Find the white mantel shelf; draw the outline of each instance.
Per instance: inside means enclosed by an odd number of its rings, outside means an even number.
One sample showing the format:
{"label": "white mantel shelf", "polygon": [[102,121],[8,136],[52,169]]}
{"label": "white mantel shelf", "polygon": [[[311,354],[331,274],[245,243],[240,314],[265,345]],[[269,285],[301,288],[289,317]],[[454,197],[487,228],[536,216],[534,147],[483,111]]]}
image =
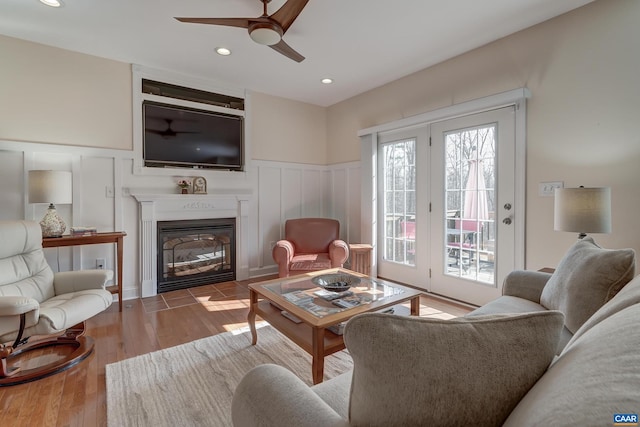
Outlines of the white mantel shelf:
{"label": "white mantel shelf", "polygon": [[249,205],[252,195],[251,190],[222,190],[207,194],[162,194],[143,192],[130,192],[139,203],[140,233],[141,295],[145,297],[157,295],[157,221],[163,221],[204,219],[221,218],[236,218],[236,280],[245,280],[249,278],[248,252],[248,221]]}

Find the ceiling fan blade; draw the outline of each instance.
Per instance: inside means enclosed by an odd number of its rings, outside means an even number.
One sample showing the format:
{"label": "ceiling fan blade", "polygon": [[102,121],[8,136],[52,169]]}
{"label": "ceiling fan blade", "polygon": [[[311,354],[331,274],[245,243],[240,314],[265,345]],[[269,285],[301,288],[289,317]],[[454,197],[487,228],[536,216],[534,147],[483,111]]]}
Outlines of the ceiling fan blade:
{"label": "ceiling fan blade", "polygon": [[288,0],[281,8],[270,16],[271,19],[279,23],[282,28],[284,34],[292,24],[307,4],[309,0]]}
{"label": "ceiling fan blade", "polygon": [[298,53],[285,42],[282,39],[279,43],[269,46],[273,49],[287,57],[299,63],[303,61],[305,57]]}
{"label": "ceiling fan blade", "polygon": [[219,25],[244,28],[248,30],[251,21],[255,21],[255,18],[193,18],[175,17],[175,19],[181,22],[186,23],[195,23],[202,24]]}

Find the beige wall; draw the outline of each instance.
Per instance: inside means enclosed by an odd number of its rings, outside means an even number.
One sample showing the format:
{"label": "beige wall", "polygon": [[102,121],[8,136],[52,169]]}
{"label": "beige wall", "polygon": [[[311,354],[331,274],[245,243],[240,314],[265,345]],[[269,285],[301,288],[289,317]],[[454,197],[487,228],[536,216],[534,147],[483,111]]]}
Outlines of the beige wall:
{"label": "beige wall", "polygon": [[360,159],[360,147],[356,132],[360,129],[477,98],[520,87],[528,87],[533,94],[528,104],[527,155],[527,208],[526,265],[531,269],[556,265],[565,250],[576,239],[573,233],[553,232],[553,198],[538,196],[538,182],[564,181],[565,187],[586,186],[611,186],[613,202],[613,232],[608,235],[595,235],[596,240],[605,247],[633,247],[640,255],[640,229],[637,218],[640,207],[640,110],[640,54],[638,42],[640,38],[640,2],[633,0],[601,0],[473,51],[328,108],[328,164]]}
{"label": "beige wall", "polygon": [[106,147],[128,150],[132,150],[131,67],[127,64],[7,37],[0,36],[0,139],[96,147]]}
{"label": "beige wall", "polygon": [[255,92],[251,96],[251,124],[252,158],[258,160],[266,160],[303,163],[321,165],[327,165],[326,134],[327,125],[325,108],[313,105]]}
{"label": "beige wall", "polygon": [[[0,68],[0,140],[35,142],[132,150],[132,82],[131,65],[12,38],[0,36],[0,57],[2,61]],[[251,97],[252,116],[251,125],[252,158],[256,159],[326,165],[326,108],[258,93],[253,93]]]}

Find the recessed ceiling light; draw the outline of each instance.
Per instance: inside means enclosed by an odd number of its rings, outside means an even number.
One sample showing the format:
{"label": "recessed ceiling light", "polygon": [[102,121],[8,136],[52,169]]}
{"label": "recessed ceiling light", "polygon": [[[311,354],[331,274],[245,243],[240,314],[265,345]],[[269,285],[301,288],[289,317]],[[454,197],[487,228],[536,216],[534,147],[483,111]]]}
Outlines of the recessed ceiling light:
{"label": "recessed ceiling light", "polygon": [[333,83],[333,79],[329,78],[324,78],[320,81],[324,84],[329,84]]}
{"label": "recessed ceiling light", "polygon": [[218,54],[223,56],[227,56],[231,54],[231,52],[229,49],[222,47],[217,47],[215,50]]}
{"label": "recessed ceiling light", "polygon": [[63,3],[62,2],[61,0],[38,0],[42,3],[48,6],[53,7],[61,7]]}

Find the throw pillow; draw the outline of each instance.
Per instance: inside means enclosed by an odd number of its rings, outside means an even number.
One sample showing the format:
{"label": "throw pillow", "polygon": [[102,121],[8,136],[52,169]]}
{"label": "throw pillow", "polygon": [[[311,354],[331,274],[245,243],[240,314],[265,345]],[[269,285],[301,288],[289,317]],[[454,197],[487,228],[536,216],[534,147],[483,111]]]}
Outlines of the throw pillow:
{"label": "throw pillow", "polygon": [[619,290],[633,278],[635,273],[635,252],[631,249],[624,249],[616,250],[604,249],[597,245],[591,237],[585,237],[574,244],[565,255],[555,271],[543,289],[540,301],[545,308],[563,312],[565,316],[565,325],[570,332],[574,334],[599,308],[617,294]]}
{"label": "throw pillow", "polygon": [[554,357],[563,322],[563,313],[554,311],[520,314],[485,315],[447,320],[397,316],[372,313],[356,316],[347,323],[344,340],[354,362],[349,409],[349,424],[357,426],[458,425],[500,425],[521,399],[545,371]]}

